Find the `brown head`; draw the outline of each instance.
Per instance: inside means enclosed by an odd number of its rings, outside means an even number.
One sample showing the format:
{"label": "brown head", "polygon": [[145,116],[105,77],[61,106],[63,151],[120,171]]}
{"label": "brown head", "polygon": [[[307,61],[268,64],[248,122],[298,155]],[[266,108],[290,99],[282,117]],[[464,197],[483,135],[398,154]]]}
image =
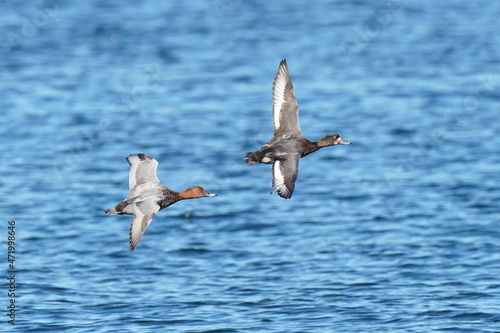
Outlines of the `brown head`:
{"label": "brown head", "polygon": [[317,145],[321,148],[322,147],[331,146],[340,144],[347,145],[352,143],[340,138],[342,137],[338,134],[334,133],[335,134],[330,134],[324,137],[317,141]]}
{"label": "brown head", "polygon": [[189,199],[205,197],[210,197],[217,196],[217,194],[214,194],[210,193],[203,188],[199,186],[195,186],[187,189],[178,193],[178,194],[181,199]]}

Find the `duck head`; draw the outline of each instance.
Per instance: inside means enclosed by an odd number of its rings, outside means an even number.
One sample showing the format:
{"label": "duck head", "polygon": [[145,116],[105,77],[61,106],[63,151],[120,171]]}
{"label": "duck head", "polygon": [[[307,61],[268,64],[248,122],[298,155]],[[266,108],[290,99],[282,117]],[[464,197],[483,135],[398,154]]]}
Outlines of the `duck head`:
{"label": "duck head", "polygon": [[217,194],[214,194],[207,191],[202,187],[198,186],[196,186],[187,189],[183,191],[179,192],[179,196],[183,199],[188,199],[205,197],[209,197],[218,196]]}
{"label": "duck head", "polygon": [[344,145],[348,145],[352,143],[343,139],[339,134],[335,133],[334,134],[330,134],[320,139],[317,143],[319,147],[323,147],[336,145],[340,144]]}

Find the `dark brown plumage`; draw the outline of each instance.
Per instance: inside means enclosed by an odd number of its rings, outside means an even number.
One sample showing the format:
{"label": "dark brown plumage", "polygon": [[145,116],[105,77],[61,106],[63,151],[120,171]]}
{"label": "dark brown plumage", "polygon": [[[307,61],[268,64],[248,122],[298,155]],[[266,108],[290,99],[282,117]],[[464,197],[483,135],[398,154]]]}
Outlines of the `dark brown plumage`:
{"label": "dark brown plumage", "polygon": [[286,61],[282,60],[278,68],[273,85],[273,120],[274,136],[268,143],[264,145],[257,151],[247,153],[244,161],[249,165],[254,165],[258,163],[273,164],[273,181],[272,186],[277,187],[270,192],[272,193],[277,192],[282,198],[288,199],[292,197],[298,173],[298,164],[300,159],[321,148],[341,144],[346,145],[351,143],[342,139],[339,134],[330,134],[315,142],[310,141],[302,134],[299,124],[298,112],[299,108],[294,93],[293,85]]}

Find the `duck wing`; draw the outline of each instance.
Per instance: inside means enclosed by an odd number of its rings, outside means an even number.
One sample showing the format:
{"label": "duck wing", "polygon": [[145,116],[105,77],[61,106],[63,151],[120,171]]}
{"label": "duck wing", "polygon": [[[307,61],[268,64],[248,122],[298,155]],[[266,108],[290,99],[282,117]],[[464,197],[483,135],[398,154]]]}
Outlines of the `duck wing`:
{"label": "duck wing", "polygon": [[301,132],[299,124],[298,112],[299,110],[298,104],[295,97],[291,78],[285,58],[280,63],[273,84],[273,120],[274,136],[278,136],[286,133]]}
{"label": "duck wing", "polygon": [[300,158],[300,154],[288,154],[283,158],[279,158],[273,165],[273,179],[272,186],[276,187],[271,192],[271,194],[277,191],[278,195],[286,199],[290,199],[293,193],[298,173],[298,166]]}
{"label": "duck wing", "polygon": [[131,205],[134,215],[131,224],[130,228],[129,241],[130,249],[134,251],[142,236],[154,217],[160,209],[158,202],[161,198],[153,198],[146,200],[132,203]]}
{"label": "duck wing", "polygon": [[158,183],[160,182],[156,174],[158,163],[155,159],[145,154],[133,154],[126,158],[127,161],[131,167],[129,175],[129,186],[130,192],[138,185],[148,183]]}

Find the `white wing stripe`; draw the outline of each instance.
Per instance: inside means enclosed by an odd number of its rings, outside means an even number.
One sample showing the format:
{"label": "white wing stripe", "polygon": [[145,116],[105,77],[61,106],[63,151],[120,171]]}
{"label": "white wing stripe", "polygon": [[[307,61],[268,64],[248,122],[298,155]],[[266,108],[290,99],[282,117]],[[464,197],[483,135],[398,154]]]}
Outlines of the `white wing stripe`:
{"label": "white wing stripe", "polygon": [[284,97],[284,95],[286,83],[285,79],[281,72],[280,73],[275,84],[273,97],[274,101],[274,105],[273,103],[274,110],[273,121],[276,129],[280,128],[280,119],[282,108],[283,103],[285,102]]}
{"label": "white wing stripe", "polygon": [[284,178],[281,172],[280,167],[280,161],[276,161],[273,167],[273,171],[274,175],[273,180],[273,186],[280,186],[284,184]]}
{"label": "white wing stripe", "polygon": [[271,192],[271,194],[275,192],[276,190],[281,195],[283,195],[288,196],[290,193],[289,189],[286,187],[285,183],[285,179],[281,171],[280,165],[280,161],[276,161],[274,165],[273,166],[273,184],[276,188]]}

